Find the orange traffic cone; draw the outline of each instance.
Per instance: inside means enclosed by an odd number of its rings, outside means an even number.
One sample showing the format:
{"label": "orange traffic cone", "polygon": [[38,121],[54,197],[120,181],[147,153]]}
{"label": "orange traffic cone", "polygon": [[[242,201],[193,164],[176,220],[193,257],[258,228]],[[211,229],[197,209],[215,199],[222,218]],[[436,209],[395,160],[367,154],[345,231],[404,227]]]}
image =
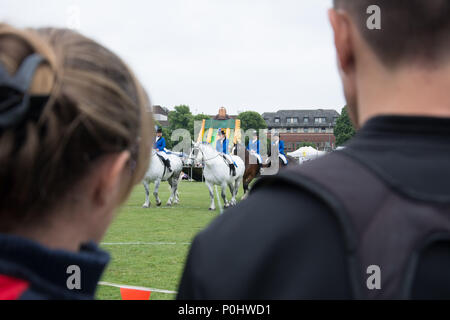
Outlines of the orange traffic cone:
{"label": "orange traffic cone", "polygon": [[120,289],[122,300],[150,300],[151,292],[152,291],[147,291],[134,289],[124,288],[120,288]]}

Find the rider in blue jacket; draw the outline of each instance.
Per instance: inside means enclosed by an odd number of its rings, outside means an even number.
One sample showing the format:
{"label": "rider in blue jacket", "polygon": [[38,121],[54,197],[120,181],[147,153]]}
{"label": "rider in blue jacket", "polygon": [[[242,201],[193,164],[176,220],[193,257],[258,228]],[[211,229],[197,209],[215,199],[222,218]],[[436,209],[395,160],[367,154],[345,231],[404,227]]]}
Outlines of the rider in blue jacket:
{"label": "rider in blue jacket", "polygon": [[156,151],[159,157],[163,162],[165,164],[169,171],[172,171],[170,164],[170,162],[167,156],[166,149],[166,142],[163,136],[162,135],[162,128],[157,126],[156,131],[156,139],[154,143],[153,147]]}
{"label": "rider in blue jacket", "polygon": [[253,135],[251,142],[250,140],[246,150],[249,150],[252,154],[256,156],[259,165],[260,164],[262,163],[262,159],[260,155],[260,142],[258,138],[256,130],[255,132],[254,130]]}
{"label": "rider in blue jacket", "polygon": [[166,143],[165,139],[162,135],[162,129],[161,127],[157,127],[156,134],[157,132],[156,139],[154,145],[154,149],[158,152],[162,152],[166,153],[165,149],[166,147]]}
{"label": "rider in blue jacket", "polygon": [[272,145],[277,146],[278,144],[279,157],[283,162],[284,166],[288,164],[288,160],[285,154],[284,149],[284,141],[280,140],[279,137],[279,133],[274,133],[273,136],[273,141]]}
{"label": "rider in blue jacket", "polygon": [[227,153],[228,155],[228,140],[226,136],[225,132],[223,129],[219,129],[218,132],[216,144],[216,151],[220,152],[226,155]]}
{"label": "rider in blue jacket", "polygon": [[227,139],[225,131],[223,129],[219,129],[217,138],[216,143],[216,151],[217,151],[223,154],[224,158],[227,162],[230,167],[233,176],[237,175],[236,174],[235,167],[236,169],[236,164],[228,153],[228,139]]}

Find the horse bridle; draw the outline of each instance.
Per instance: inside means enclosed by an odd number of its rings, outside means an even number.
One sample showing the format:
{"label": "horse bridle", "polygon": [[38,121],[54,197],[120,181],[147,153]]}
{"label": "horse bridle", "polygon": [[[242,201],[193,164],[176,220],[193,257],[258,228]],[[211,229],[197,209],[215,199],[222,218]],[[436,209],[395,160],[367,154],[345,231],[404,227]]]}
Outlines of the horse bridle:
{"label": "horse bridle", "polygon": [[[197,148],[197,150],[201,152],[203,156],[204,161],[205,163],[218,157],[219,155],[220,157],[220,153],[218,153],[213,157],[209,159],[205,159],[205,153],[203,151],[200,147],[194,147],[191,153],[193,155],[194,150]],[[193,156],[191,157],[190,155],[189,160],[195,160],[195,157]]]}

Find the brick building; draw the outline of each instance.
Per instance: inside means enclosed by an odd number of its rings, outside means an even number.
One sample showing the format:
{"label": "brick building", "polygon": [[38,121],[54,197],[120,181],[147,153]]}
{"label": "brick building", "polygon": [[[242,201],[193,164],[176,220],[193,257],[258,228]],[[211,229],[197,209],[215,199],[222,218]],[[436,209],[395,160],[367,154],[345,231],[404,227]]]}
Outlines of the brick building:
{"label": "brick building", "polygon": [[319,109],[315,110],[280,110],[276,112],[264,113],[262,115],[268,126],[269,133],[275,131],[280,133],[280,137],[285,143],[285,152],[291,152],[296,150],[304,143],[311,143],[315,144],[316,148],[320,150],[330,150],[335,147],[335,142],[334,129],[339,113],[335,110],[330,110]]}
{"label": "brick building", "polygon": [[162,107],[158,105],[154,105],[152,110],[153,110],[154,119],[159,122],[159,123],[162,127],[166,127],[169,126],[168,118],[169,110],[166,108]]}

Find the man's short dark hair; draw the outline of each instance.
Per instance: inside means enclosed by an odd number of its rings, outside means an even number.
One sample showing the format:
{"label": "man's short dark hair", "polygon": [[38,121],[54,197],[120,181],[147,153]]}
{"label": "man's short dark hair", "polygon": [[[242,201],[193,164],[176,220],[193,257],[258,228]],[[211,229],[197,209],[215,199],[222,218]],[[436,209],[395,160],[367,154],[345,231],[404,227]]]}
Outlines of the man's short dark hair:
{"label": "man's short dark hair", "polygon": [[[434,65],[450,57],[450,0],[334,0],[335,9],[342,9],[348,12],[354,18],[363,37],[385,65],[392,67],[402,64],[414,62],[430,65]],[[367,8],[372,5],[378,5],[381,10],[381,30],[370,30],[366,23],[370,16],[367,12]]]}

